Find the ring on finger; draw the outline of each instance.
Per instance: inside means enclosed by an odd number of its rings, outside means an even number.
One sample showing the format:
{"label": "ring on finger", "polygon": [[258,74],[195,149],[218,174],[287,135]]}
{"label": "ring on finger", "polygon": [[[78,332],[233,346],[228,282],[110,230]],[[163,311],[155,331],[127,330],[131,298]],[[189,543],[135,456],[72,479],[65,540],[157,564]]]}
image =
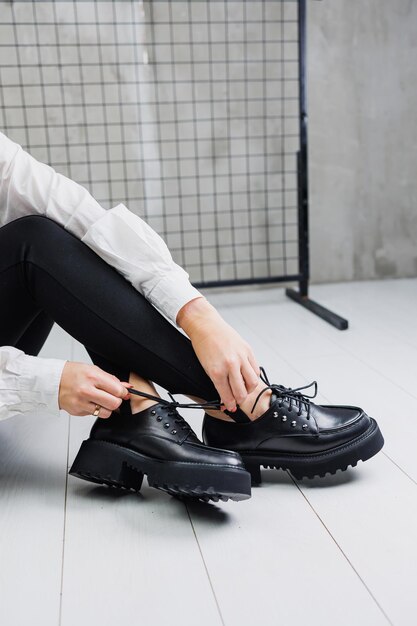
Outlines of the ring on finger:
{"label": "ring on finger", "polygon": [[102,407],[100,405],[96,404],[95,409],[93,413],[93,416],[97,417],[99,416],[99,412]]}

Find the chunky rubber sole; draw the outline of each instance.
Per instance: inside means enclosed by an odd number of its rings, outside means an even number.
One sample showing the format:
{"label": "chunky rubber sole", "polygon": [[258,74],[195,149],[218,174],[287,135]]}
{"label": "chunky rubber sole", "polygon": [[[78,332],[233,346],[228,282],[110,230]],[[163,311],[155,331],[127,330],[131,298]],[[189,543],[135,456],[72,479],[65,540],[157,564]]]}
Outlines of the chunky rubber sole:
{"label": "chunky rubber sole", "polygon": [[73,476],[96,483],[137,491],[141,489],[145,474],[149,485],[178,497],[193,498],[208,501],[230,500],[239,501],[251,498],[251,476],[247,470],[219,465],[166,461],[151,458],[129,449],[110,442],[90,439],[83,442],[69,472]]}
{"label": "chunky rubber sole", "polygon": [[287,470],[297,479],[320,477],[324,477],[327,473],[334,474],[339,470],[344,471],[350,466],[354,468],[360,460],[365,461],[377,454],[384,445],[384,440],[381,432],[375,420],[371,419],[371,424],[367,431],[357,438],[345,444],[320,453],[291,455],[292,454],[243,451],[239,451],[245,464],[246,469],[250,472],[252,480],[252,486],[262,484],[260,467]]}

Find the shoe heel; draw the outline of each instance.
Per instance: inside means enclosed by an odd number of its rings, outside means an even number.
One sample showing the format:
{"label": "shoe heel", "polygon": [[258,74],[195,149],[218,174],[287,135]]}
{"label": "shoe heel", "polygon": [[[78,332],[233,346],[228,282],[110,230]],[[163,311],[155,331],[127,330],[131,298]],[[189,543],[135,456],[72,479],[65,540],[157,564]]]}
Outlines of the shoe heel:
{"label": "shoe heel", "polygon": [[262,482],[261,472],[259,464],[247,463],[244,458],[243,460],[244,460],[245,469],[250,473],[251,477],[251,485],[254,486],[259,486]]}
{"label": "shoe heel", "polygon": [[78,453],[69,471],[72,475],[91,482],[140,491],[144,476],[142,472],[138,471],[126,463],[124,451],[116,446],[103,441],[85,440],[82,444]]}

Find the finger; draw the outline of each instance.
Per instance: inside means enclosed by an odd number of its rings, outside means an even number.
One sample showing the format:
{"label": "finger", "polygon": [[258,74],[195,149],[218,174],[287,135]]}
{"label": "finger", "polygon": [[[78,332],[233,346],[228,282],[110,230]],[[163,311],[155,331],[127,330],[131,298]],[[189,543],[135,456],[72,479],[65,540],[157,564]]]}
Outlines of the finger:
{"label": "finger", "polygon": [[232,411],[236,410],[236,404],[233,393],[226,374],[217,380],[212,380],[218,392],[222,402],[227,410]]}
{"label": "finger", "polygon": [[255,373],[249,361],[243,364],[241,370],[244,381],[245,382],[246,388],[248,394],[254,391],[257,386],[259,381],[259,377]]}
{"label": "finger", "polygon": [[250,364],[257,377],[259,378],[261,371],[260,373],[260,369],[256,359],[253,353],[250,351],[248,358]]}
{"label": "finger", "polygon": [[[104,407],[100,406],[97,417],[104,419],[108,419],[112,413],[112,411],[110,411]],[[93,415],[98,403],[89,403],[88,412],[89,415]]]}
{"label": "finger", "polygon": [[235,401],[238,404],[242,403],[247,396],[247,393],[240,367],[238,366],[229,371],[229,383],[231,387]]}
{"label": "finger", "polygon": [[128,382],[121,382],[121,384],[125,387],[126,391],[126,393],[124,397],[122,398],[125,400],[129,399],[133,396],[129,393],[130,388],[133,388],[134,386],[134,385]]}
{"label": "finger", "polygon": [[104,391],[110,394],[119,398],[125,398],[126,394],[126,387],[116,378],[110,375],[103,371],[98,373],[95,384],[96,388],[102,389]]}
{"label": "finger", "polygon": [[88,400],[93,403],[101,406],[110,411],[116,410],[122,404],[122,399],[104,391],[100,389],[93,388],[88,395]]}

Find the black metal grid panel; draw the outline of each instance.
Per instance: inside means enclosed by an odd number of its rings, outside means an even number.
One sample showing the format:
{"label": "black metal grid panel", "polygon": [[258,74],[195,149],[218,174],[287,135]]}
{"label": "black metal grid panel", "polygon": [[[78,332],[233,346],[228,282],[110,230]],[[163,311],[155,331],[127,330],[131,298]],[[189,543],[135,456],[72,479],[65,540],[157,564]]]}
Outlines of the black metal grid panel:
{"label": "black metal grid panel", "polygon": [[229,1],[189,0],[140,2],[100,0],[64,2],[0,2],[0,122],[2,130],[38,158],[87,187],[94,197],[106,208],[122,202],[148,222],[164,237],[175,259],[189,271],[192,282],[199,285],[227,282],[249,282],[298,276],[297,177],[296,155],[299,148],[299,82],[297,2],[280,0]]}

